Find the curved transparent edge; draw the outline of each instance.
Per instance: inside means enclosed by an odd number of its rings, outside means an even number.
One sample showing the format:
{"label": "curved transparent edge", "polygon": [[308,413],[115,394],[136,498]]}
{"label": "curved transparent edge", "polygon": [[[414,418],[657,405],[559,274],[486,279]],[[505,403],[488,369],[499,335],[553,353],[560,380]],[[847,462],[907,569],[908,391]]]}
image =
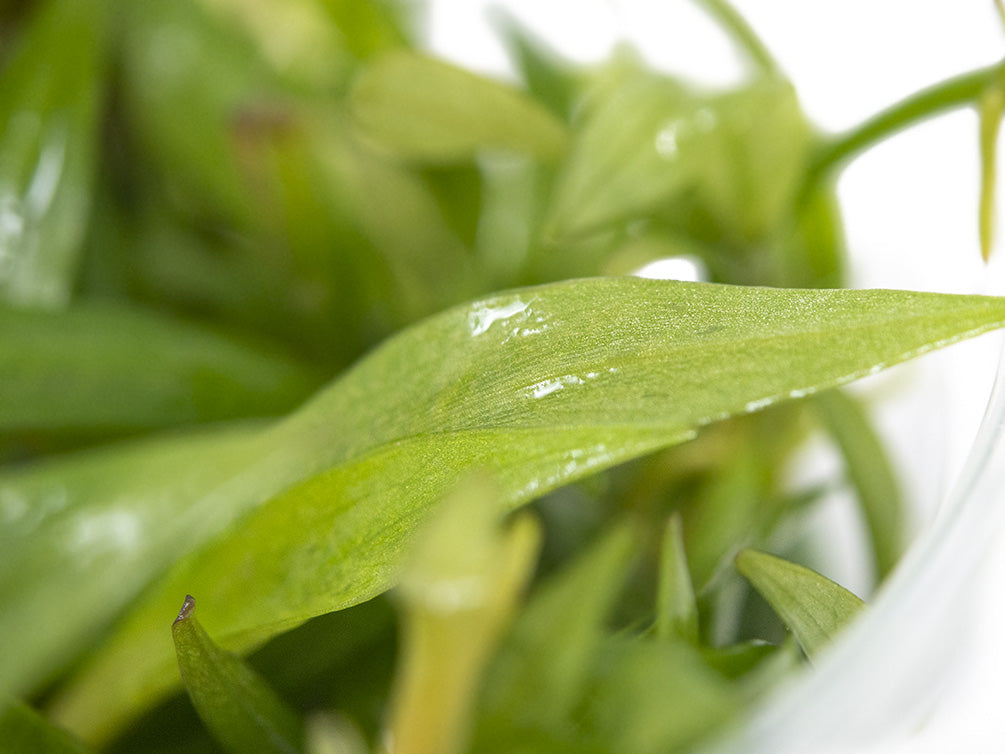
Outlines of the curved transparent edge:
{"label": "curved transparent edge", "polygon": [[1005,526],[1005,346],[1003,342],[996,378],[980,428],[959,478],[931,525],[921,534],[879,593],[871,606],[817,662],[814,668],[786,683],[729,736],[706,750],[710,754],[804,754],[808,751],[832,754],[885,750],[905,742],[924,727],[969,648],[980,569]]}

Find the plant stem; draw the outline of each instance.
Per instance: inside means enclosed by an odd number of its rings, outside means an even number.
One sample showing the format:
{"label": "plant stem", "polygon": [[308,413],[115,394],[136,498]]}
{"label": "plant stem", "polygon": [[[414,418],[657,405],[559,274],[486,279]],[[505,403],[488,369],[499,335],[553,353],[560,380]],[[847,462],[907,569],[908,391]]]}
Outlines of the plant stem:
{"label": "plant stem", "polygon": [[780,69],[767,47],[742,15],[725,0],[696,0],[704,8],[733,39],[736,43],[748,56],[753,64],[765,74],[772,75],[777,75]]}
{"label": "plant stem", "polygon": [[840,168],[857,155],[893,134],[934,116],[959,107],[976,104],[989,85],[1003,78],[1003,64],[997,64],[951,78],[915,93],[886,109],[847,132],[832,138],[821,145],[811,160],[804,186],[804,194],[832,171]]}

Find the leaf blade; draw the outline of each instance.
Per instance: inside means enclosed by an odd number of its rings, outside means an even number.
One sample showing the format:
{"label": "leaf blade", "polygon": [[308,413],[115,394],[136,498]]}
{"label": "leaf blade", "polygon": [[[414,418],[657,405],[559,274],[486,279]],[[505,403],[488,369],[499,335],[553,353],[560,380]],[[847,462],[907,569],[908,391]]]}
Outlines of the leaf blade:
{"label": "leaf blade", "polygon": [[211,639],[195,617],[195,600],[188,595],[181,610],[172,625],[171,630],[181,676],[198,714],[215,738],[229,750],[236,752],[255,751],[289,754],[304,751],[304,725],[258,674],[238,658],[220,649]]}
{"label": "leaf blade", "polygon": [[737,569],[752,584],[786,623],[807,655],[811,658],[830,643],[846,624],[865,607],[865,603],[854,594],[812,570],[765,553],[745,548],[735,558]]}
{"label": "leaf blade", "polygon": [[[85,729],[110,731],[129,710],[167,688],[156,668],[169,664],[159,646],[159,618],[192,583],[221,611],[204,619],[227,648],[244,646],[320,612],[354,604],[387,588],[412,528],[464,470],[484,466],[499,476],[507,504],[517,506],[552,488],[623,461],[687,439],[701,425],[839,384],[918,354],[1005,324],[1005,302],[999,299],[891,291],[777,290],[624,278],[580,280],[506,293],[447,311],[391,340],[290,418],[231,449],[226,465],[211,453],[203,463],[224,468],[170,488],[137,482],[118,491],[137,509],[165,509],[164,495],[189,526],[174,526],[170,540],[158,543],[179,565],[148,594],[107,650],[60,702],[61,713]],[[107,584],[106,569],[115,568],[106,558],[91,571],[76,558],[54,561],[47,588],[92,596],[78,605],[76,617],[94,630],[153,577],[149,569],[138,582]],[[36,531],[27,556],[0,564],[0,586],[8,576],[19,589],[0,592],[12,608],[1,617],[0,637],[24,644],[22,626],[47,626],[45,603],[18,604],[36,583],[27,565],[32,551],[64,548],[58,514]],[[271,590],[255,592],[269,609],[260,611],[237,586],[230,595],[217,594],[220,572],[240,573],[265,551],[272,552]],[[45,469],[0,479],[0,490],[12,495],[48,477]],[[349,551],[353,554],[322,591],[314,581],[315,570]],[[85,687],[101,678],[107,701],[100,719],[86,703]],[[69,642],[72,634],[37,635],[36,659]],[[68,500],[64,516],[108,503],[94,490],[90,498]],[[392,513],[391,519],[366,518],[363,500],[373,509]],[[163,478],[170,461],[149,460]],[[288,567],[299,573],[297,589],[289,589]],[[143,664],[132,661],[137,646],[146,646]],[[133,567],[120,553],[118,570]],[[195,524],[210,513],[209,526]]]}

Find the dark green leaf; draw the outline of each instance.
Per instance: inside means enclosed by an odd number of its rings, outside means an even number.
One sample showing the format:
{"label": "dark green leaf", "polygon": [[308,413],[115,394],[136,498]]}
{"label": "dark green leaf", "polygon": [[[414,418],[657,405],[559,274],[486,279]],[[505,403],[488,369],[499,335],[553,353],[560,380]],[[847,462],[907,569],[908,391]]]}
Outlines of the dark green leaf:
{"label": "dark green leaf", "polygon": [[234,341],[212,331],[134,308],[107,304],[76,306],[62,313],[0,308],[0,436],[22,433],[114,433],[249,416],[268,416],[290,410],[321,382],[308,370],[279,353]]}

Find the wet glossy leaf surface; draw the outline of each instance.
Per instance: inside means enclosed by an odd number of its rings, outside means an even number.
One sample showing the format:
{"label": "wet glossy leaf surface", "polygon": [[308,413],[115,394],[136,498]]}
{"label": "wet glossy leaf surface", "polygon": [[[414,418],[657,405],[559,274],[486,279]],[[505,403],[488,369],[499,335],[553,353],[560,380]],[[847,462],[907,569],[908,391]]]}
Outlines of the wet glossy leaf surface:
{"label": "wet glossy leaf surface", "polygon": [[[83,641],[85,628],[100,625],[170,561],[181,559],[131,613],[116,637],[57,706],[63,718],[92,731],[108,731],[120,717],[173,684],[159,626],[182,590],[206,595],[205,625],[226,648],[246,648],[309,617],[358,602],[391,586],[403,547],[426,512],[468,468],[491,470],[508,505],[519,505],[571,480],[690,437],[698,426],[850,380],[936,346],[995,327],[1005,318],[1005,304],[996,299],[882,291],[789,291],[626,279],[596,279],[523,290],[451,310],[393,339],[285,422],[256,435],[238,435],[191,466],[179,466],[166,451],[132,451],[148,472],[116,479],[117,493],[102,489],[102,464],[126,464],[111,453],[93,467],[84,460],[6,475],[0,484],[4,496],[32,504],[54,488],[63,494],[61,509],[35,522],[31,539],[17,539],[0,581],[15,610],[3,614],[2,638],[40,655]],[[82,516],[121,515],[127,536],[68,546]],[[46,625],[45,616],[65,593],[79,599],[57,627],[27,636],[20,627]],[[142,557],[145,564],[114,585],[96,576]],[[6,682],[23,688],[32,661],[22,650],[26,666]],[[146,520],[155,509],[171,526],[149,527]],[[94,480],[86,498],[80,491],[79,475]],[[104,690],[100,712],[92,703],[96,687]],[[170,453],[200,454],[181,444]]]}
{"label": "wet glossy leaf surface", "polygon": [[104,0],[52,0],[38,4],[18,48],[0,73],[0,189],[0,300],[24,306],[57,307],[67,304],[72,290],[91,197],[98,150],[98,119],[103,98],[110,16]]}

